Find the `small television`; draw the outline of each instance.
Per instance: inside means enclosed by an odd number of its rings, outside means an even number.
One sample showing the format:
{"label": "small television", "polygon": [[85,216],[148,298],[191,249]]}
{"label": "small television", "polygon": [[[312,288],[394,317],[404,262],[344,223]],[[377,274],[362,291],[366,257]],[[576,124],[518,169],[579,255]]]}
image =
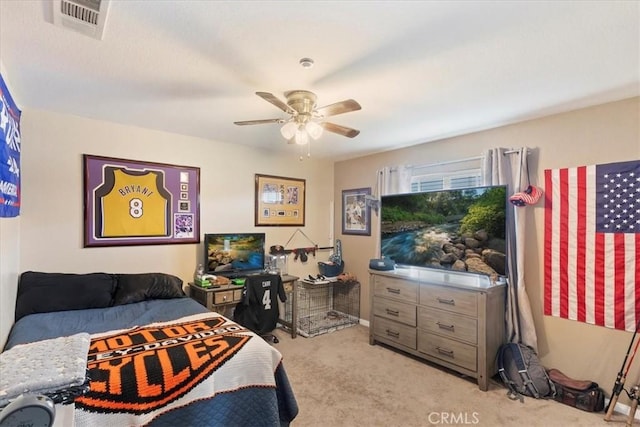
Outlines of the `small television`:
{"label": "small television", "polygon": [[461,189],[444,190],[381,196],[381,219],[380,230],[381,256],[392,259],[398,266],[419,267],[463,271],[504,276],[506,272],[506,218],[508,202],[505,186],[487,186]]}
{"label": "small television", "polygon": [[204,236],[204,268],[206,274],[222,275],[229,277],[239,277],[248,274],[257,272],[264,270],[265,256],[265,233],[206,233]]}

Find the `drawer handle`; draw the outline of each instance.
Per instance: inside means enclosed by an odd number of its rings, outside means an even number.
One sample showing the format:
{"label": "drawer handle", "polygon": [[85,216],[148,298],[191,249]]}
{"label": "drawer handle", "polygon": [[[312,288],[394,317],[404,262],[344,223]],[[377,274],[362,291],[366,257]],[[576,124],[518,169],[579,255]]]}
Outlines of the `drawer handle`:
{"label": "drawer handle", "polygon": [[436,323],[440,329],[443,329],[454,332],[454,325],[449,325],[443,324],[439,322],[436,322]]}
{"label": "drawer handle", "polygon": [[225,294],[223,297],[223,301],[226,301],[227,300],[227,296]]}
{"label": "drawer handle", "polygon": [[390,315],[395,316],[399,316],[399,312],[398,310],[394,310],[387,308],[386,311],[387,314]]}
{"label": "drawer handle", "polygon": [[454,358],[454,351],[452,350],[444,349],[440,347],[436,347],[437,352],[448,357]]}
{"label": "drawer handle", "polygon": [[400,335],[400,333],[396,331],[391,331],[393,330],[386,329],[386,334],[394,338],[398,338]]}
{"label": "drawer handle", "polygon": [[442,304],[451,305],[455,306],[455,300],[453,299],[445,299],[438,297],[437,296],[437,301]]}
{"label": "drawer handle", "polygon": [[391,288],[387,287],[386,290],[390,293],[396,294],[400,294],[400,289],[398,288]]}

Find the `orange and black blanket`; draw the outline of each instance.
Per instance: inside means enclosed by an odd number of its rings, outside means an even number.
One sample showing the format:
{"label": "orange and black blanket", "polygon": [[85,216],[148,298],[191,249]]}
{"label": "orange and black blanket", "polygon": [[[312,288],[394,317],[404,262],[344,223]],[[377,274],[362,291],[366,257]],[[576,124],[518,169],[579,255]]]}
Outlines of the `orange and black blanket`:
{"label": "orange and black blanket", "polygon": [[[276,372],[281,363],[281,354],[257,336],[243,327],[216,313],[202,313],[167,322],[159,322],[124,330],[113,331],[92,335],[87,361],[90,391],[75,400],[74,421],[76,426],[115,425],[137,426],[146,424],[168,412],[180,410],[184,412],[182,420],[189,419],[189,406],[197,402],[212,401],[221,394],[229,395],[243,390],[276,388]],[[237,405],[241,407],[248,402],[239,400]],[[230,406],[229,399],[225,399],[225,405]],[[203,408],[201,404],[198,408],[200,415]],[[213,417],[220,411],[212,410]]]}

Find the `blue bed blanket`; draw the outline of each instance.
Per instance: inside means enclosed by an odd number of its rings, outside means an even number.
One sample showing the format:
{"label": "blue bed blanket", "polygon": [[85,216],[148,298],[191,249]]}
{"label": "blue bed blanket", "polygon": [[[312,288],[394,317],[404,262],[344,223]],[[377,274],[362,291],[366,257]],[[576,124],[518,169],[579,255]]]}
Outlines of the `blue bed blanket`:
{"label": "blue bed blanket", "polygon": [[197,313],[210,313],[207,309],[190,298],[176,298],[174,299],[159,299],[149,300],[132,304],[121,305],[105,308],[51,312],[32,314],[17,321],[13,326],[4,350],[8,350],[15,345],[46,339],[86,332],[91,334],[149,324],[155,322],[166,321]]}
{"label": "blue bed blanket", "polygon": [[211,313],[189,298],[154,300],[108,308],[33,314],[21,319],[14,325],[5,349],[24,343],[87,332],[92,335],[87,365],[91,391],[75,399],[74,421],[76,426],[92,425],[215,426],[269,426],[288,425],[297,415],[298,407],[282,363],[281,354],[257,335],[217,313]]}

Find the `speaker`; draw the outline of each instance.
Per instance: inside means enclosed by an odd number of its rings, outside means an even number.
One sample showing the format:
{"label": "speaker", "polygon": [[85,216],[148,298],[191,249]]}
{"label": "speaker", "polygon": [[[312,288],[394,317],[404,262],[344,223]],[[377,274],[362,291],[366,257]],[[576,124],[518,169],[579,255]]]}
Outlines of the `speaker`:
{"label": "speaker", "polygon": [[381,258],[377,259],[371,259],[369,263],[369,268],[375,270],[386,271],[395,269],[395,263],[392,259],[388,258]]}

